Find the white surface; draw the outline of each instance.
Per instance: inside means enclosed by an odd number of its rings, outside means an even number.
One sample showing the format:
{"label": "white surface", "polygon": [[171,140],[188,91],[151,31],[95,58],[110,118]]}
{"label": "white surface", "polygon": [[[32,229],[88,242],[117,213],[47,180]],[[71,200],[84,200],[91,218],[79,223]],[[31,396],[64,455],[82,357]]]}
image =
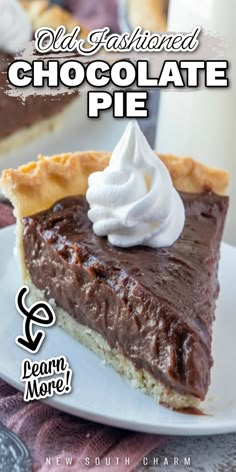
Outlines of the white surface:
{"label": "white surface", "polygon": [[62,124],[57,127],[54,132],[41,135],[39,138],[24,146],[4,155],[0,154],[0,176],[3,169],[10,168],[14,168],[36,159],[39,153],[50,156],[57,153],[72,152],[83,150],[99,150],[112,151],[126,128],[128,122],[125,118],[118,119],[114,119],[110,110],[101,113],[101,117],[96,119],[91,119],[87,118],[87,94],[82,94],[70,107],[62,118]]}
{"label": "white surface", "polygon": [[236,330],[235,301],[235,283],[234,268],[236,264],[236,249],[225,244],[222,245],[222,254],[220,269],[221,294],[218,302],[214,332],[213,353],[215,364],[212,370],[212,382],[207,399],[202,408],[207,416],[195,416],[176,413],[156,404],[152,399],[133,388],[129,382],[121,378],[112,368],[105,366],[97,356],[82,346],[56,326],[47,329],[47,335],[39,354],[31,356],[15,344],[14,340],[16,336],[22,334],[22,318],[17,312],[14,306],[14,299],[21,282],[16,262],[13,255],[14,239],[14,226],[0,231],[1,264],[0,269],[1,304],[0,359],[0,376],[19,389],[23,389],[23,384],[19,381],[21,363],[25,357],[34,360],[47,359],[53,356],[65,355],[69,361],[73,371],[72,393],[62,396],[56,396],[50,400],[51,404],[60,409],[78,416],[112,425],[140,431],[168,434],[189,435],[215,434],[236,431],[236,378],[235,374],[236,354],[235,334]]}

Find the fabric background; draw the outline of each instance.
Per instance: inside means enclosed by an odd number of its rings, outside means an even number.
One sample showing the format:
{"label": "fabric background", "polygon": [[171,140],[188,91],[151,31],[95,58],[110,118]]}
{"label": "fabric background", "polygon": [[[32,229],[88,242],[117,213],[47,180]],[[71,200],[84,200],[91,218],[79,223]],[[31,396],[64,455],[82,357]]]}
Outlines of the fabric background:
{"label": "fabric background", "polygon": [[[130,432],[94,423],[65,414],[40,402],[31,402],[26,404],[21,393],[0,380],[0,420],[4,425],[17,434],[30,450],[34,465],[34,471],[43,472],[47,471],[54,472],[59,470],[63,472],[68,470],[72,472],[89,470],[102,472],[115,469],[120,472],[133,470],[140,461],[148,452],[165,440],[157,436]],[[116,457],[120,457],[120,465],[113,468],[112,463]],[[106,466],[104,457],[111,457],[111,467]],[[99,467],[92,464],[97,457],[101,458],[101,463]],[[73,465],[69,467],[65,465],[68,458],[73,458]],[[91,468],[85,465],[85,457],[90,457]],[[130,465],[123,465],[126,457],[130,457]],[[52,465],[46,465],[46,457],[50,457]],[[59,468],[57,461],[61,463]]]}

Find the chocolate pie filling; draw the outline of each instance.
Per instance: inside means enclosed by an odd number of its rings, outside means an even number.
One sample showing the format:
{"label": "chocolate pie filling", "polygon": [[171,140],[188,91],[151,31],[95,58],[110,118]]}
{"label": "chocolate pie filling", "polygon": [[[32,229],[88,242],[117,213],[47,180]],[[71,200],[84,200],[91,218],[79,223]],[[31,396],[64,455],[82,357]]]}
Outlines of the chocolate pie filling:
{"label": "chocolate pie filling", "polygon": [[126,249],[120,249],[109,244],[106,238],[97,237],[93,232],[91,223],[87,217],[88,205],[84,196],[68,197],[54,204],[52,208],[32,216],[23,218],[24,232],[24,247],[26,262],[32,281],[37,288],[42,290],[46,289],[45,297],[55,299],[56,303],[80,323],[100,333],[110,345],[132,361],[137,369],[144,368],[159,380],[183,394],[191,394],[203,400],[207,392],[210,381],[212,323],[214,319],[215,302],[219,291],[217,276],[220,243],[228,204],[228,198],[211,193],[197,194],[180,193],[186,210],[186,220],[182,235],[172,247],[159,249],[138,246]]}
{"label": "chocolate pie filling", "polygon": [[0,140],[6,138],[13,133],[18,131],[23,128],[30,127],[39,122],[63,111],[64,107],[70,103],[75,98],[75,94],[54,96],[30,96],[26,98],[25,103],[22,103],[21,99],[17,97],[10,97],[5,93],[8,88],[9,90],[9,85],[7,77],[7,70],[10,63],[14,61],[14,57],[1,52],[0,53],[0,124],[1,122],[0,131]]}

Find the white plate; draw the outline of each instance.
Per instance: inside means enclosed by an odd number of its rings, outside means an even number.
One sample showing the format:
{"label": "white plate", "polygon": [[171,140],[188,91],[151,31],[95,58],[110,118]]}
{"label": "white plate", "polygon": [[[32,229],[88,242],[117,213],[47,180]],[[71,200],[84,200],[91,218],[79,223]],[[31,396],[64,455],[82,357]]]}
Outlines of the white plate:
{"label": "white plate", "polygon": [[65,355],[69,361],[73,371],[72,393],[66,395],[53,397],[49,402],[55,407],[72,414],[107,424],[150,433],[197,435],[223,433],[236,431],[236,377],[235,373],[236,357],[236,344],[235,339],[236,327],[235,304],[236,298],[234,269],[236,265],[236,248],[222,244],[222,256],[219,270],[221,287],[220,297],[217,306],[216,321],[214,325],[214,332],[213,353],[215,364],[212,370],[212,381],[209,393],[203,409],[207,416],[186,415],[174,412],[156,404],[152,399],[133,388],[131,384],[118,375],[112,368],[105,366],[97,356],[82,346],[56,326],[47,329],[47,336],[39,353],[31,356],[16,345],[14,341],[15,337],[22,333],[22,318],[16,311],[14,305],[14,299],[21,282],[15,259],[13,255],[14,239],[14,226],[0,231],[1,264],[0,269],[1,302],[0,361],[0,376],[19,389],[23,389],[23,384],[19,381],[21,361],[25,358],[30,357],[35,360],[46,359],[55,356]]}
{"label": "white plate", "polygon": [[0,154],[0,176],[3,169],[8,168],[14,168],[36,159],[37,155],[40,153],[48,156],[59,153],[90,149],[91,150],[97,150],[112,151],[114,147],[122,135],[127,124],[128,120],[123,118],[119,119],[114,119],[110,110],[102,112],[100,117],[96,119],[91,119],[87,118],[87,98],[86,94],[82,94],[69,108],[62,119],[62,123],[53,132],[43,134],[36,139],[22,147],[16,149],[6,155]]}

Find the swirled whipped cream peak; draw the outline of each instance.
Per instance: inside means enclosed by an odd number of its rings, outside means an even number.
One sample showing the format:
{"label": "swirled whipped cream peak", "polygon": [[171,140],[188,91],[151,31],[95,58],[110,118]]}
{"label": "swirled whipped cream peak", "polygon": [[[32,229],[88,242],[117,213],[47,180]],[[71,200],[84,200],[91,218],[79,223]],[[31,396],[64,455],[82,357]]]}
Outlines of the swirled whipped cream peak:
{"label": "swirled whipped cream peak", "polygon": [[32,30],[29,18],[23,8],[17,0],[0,0],[0,6],[1,10],[0,17],[0,50],[8,53],[13,54],[20,50],[24,48],[25,44],[31,39],[32,35]]}
{"label": "swirled whipped cream peak", "polygon": [[95,234],[99,236],[106,236],[112,245],[124,248],[139,245],[143,245],[151,247],[169,247],[180,237],[185,221],[185,212],[183,203],[178,193],[173,186],[170,175],[166,167],[150,147],[136,121],[130,121],[121,139],[113,151],[108,167],[103,172],[96,172],[90,175],[86,197],[90,206],[88,217],[92,221]]}

